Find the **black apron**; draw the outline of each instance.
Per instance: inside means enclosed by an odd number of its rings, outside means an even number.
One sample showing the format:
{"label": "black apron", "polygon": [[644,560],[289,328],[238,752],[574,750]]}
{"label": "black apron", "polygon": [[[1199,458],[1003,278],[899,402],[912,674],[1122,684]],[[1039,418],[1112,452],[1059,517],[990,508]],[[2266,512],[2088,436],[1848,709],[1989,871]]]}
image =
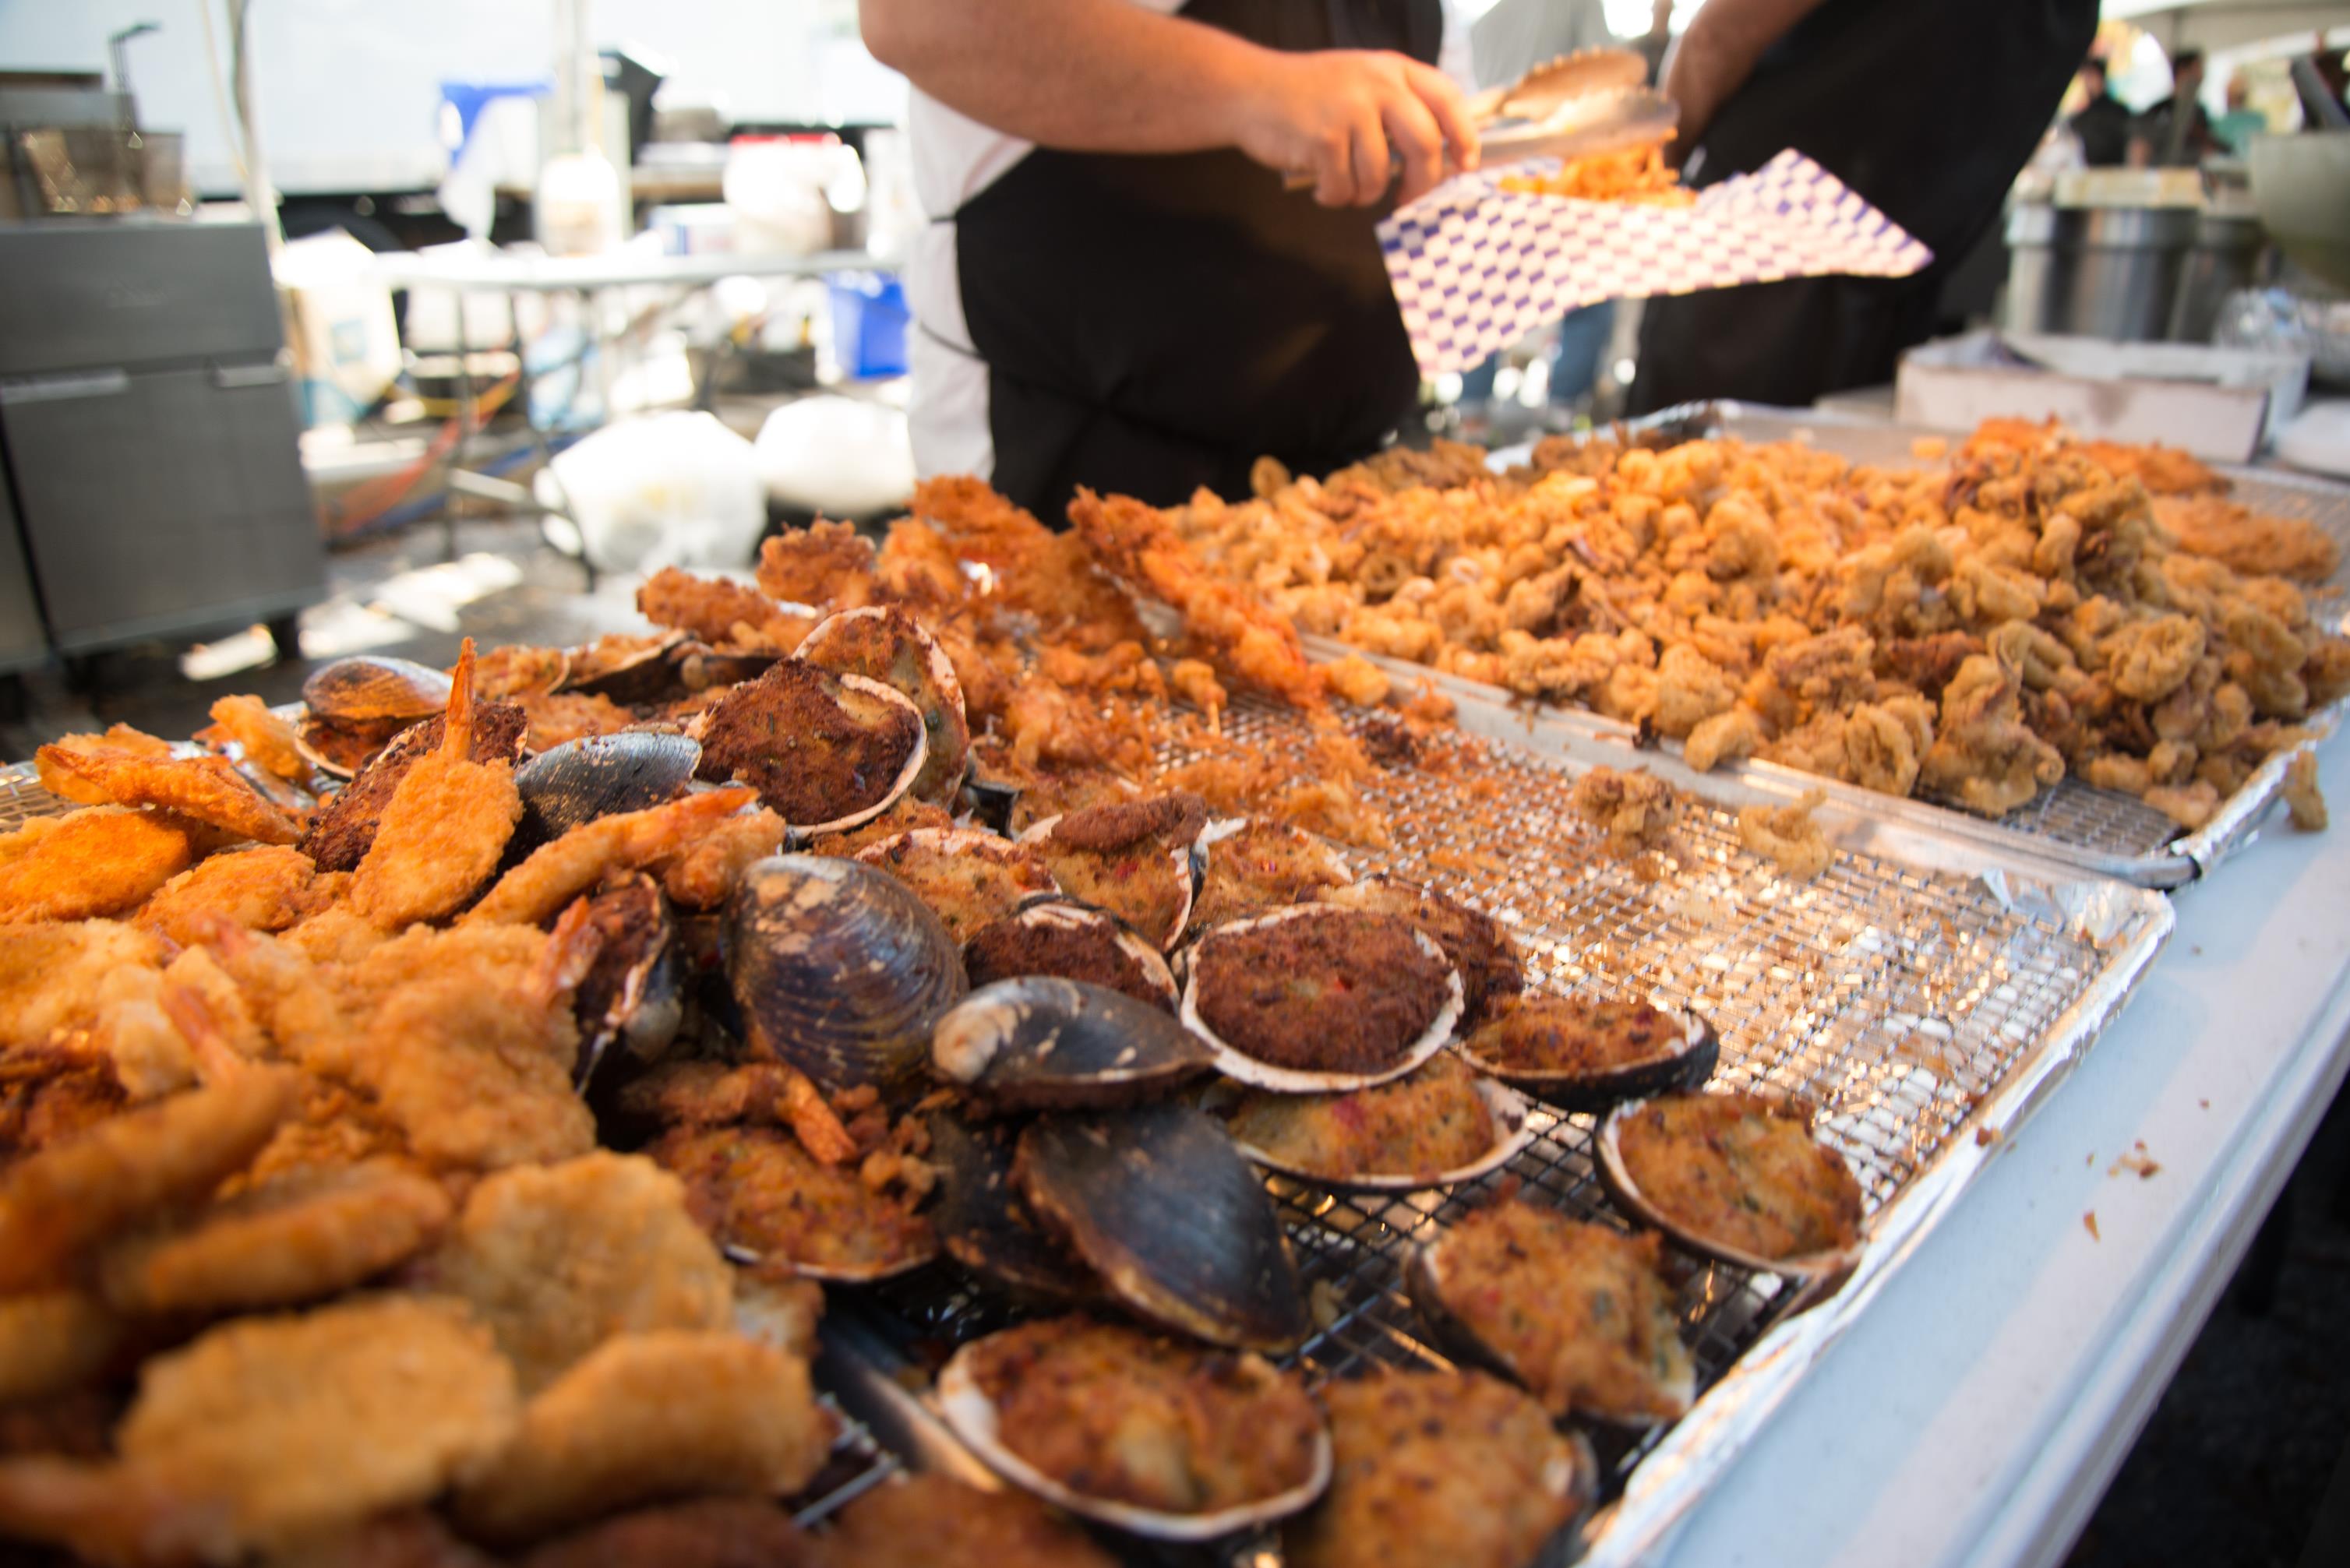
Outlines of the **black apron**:
{"label": "black apron", "polygon": [[2044,132],[2095,31],[2098,0],[1827,0],[1772,48],[1704,133],[1699,186],[1754,170],[1789,146],[1811,157],[1935,251],[1935,263],[1913,277],[1802,279],[1652,299],[1646,305],[1629,412],[1713,397],[1803,407],[1826,392],[1891,381],[1900,352],[1932,335],[1942,283],[1999,218],[2007,190]]}
{"label": "black apron", "polygon": [[[1375,451],[1414,404],[1419,379],[1373,232],[1383,209],[1326,209],[1233,149],[1170,155],[1091,154],[1037,148],[955,214],[962,304],[972,343],[988,368],[995,488],[1056,527],[1079,484],[1170,505],[1203,484],[1231,498],[1246,493],[1251,462],[1268,452],[1301,472],[1322,473]],[[1441,0],[1193,0],[1180,14],[1270,47],[1289,50],[1353,47],[1399,50],[1432,64],[1442,36]]]}

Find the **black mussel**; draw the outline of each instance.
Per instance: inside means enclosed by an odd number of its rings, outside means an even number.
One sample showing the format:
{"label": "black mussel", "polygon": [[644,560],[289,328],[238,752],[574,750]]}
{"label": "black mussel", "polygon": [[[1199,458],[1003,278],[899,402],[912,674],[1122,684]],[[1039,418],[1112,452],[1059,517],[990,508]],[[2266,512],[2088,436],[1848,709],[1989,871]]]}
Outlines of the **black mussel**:
{"label": "black mussel", "polygon": [[955,946],[937,919],[916,896],[887,874],[850,859],[785,854],[757,862],[745,872],[729,907],[727,953],[730,981],[749,1046],[794,1066],[830,1091],[869,1085],[890,1089],[920,1073],[937,1016],[963,995],[967,981]]}
{"label": "black mussel", "polygon": [[962,1267],[1002,1290],[1024,1299],[1063,1303],[1078,1302],[1097,1293],[1093,1274],[1039,1225],[1012,1178],[1017,1130],[1007,1123],[970,1126],[951,1116],[940,1113],[930,1117],[931,1161],[939,1176],[930,1219],[944,1251]]}
{"label": "black mussel", "polygon": [[981,929],[965,942],[963,960],[974,985],[1026,975],[1055,976],[1105,987],[1173,1012],[1179,1000],[1178,984],[1166,961],[1156,949],[1107,912],[1054,894],[1033,899],[1014,914]]}
{"label": "black mussel", "polygon": [[574,1008],[582,1033],[575,1081],[585,1087],[622,1063],[638,1067],[659,1060],[677,1038],[684,1009],[675,929],[666,899],[652,878],[638,872],[598,892],[588,901],[587,919],[600,939],[597,956],[575,992]]}
{"label": "black mussel", "polygon": [[1569,1111],[1601,1112],[1625,1099],[1700,1087],[1719,1064],[1720,1038],[1705,1019],[1681,1010],[1627,998],[1606,999],[1546,994],[1513,998],[1491,1008],[1485,1020],[1461,1041],[1461,1053],[1480,1070]]}
{"label": "black mussel", "polygon": [[1272,1352],[1301,1345],[1311,1326],[1294,1258],[1263,1182],[1210,1117],[1190,1106],[1163,1102],[1128,1109],[1053,1114],[1039,1117],[1020,1136],[1014,1175],[1034,1213],[1099,1275],[1109,1296],[1155,1324],[1217,1345]]}
{"label": "black mussel", "polygon": [[1104,987],[1054,977],[1028,976],[984,984],[941,1016],[932,1031],[931,1071],[990,1109],[1003,1111],[1125,1105],[1160,1096],[1212,1065],[1212,1052],[1161,1009]]}
{"label": "black mussel", "polygon": [[731,686],[759,677],[783,656],[774,651],[714,648],[694,640],[681,646],[677,652],[677,665],[680,680],[688,691],[697,692]]}
{"label": "black mussel", "polygon": [[1317,901],[1406,919],[1427,933],[1445,952],[1461,976],[1464,996],[1463,1028],[1475,1026],[1491,1004],[1523,990],[1523,971],[1513,943],[1498,920],[1437,891],[1381,872],[1316,894]]}
{"label": "black mussel", "polygon": [[381,655],[357,655],[331,661],[312,672],[304,682],[301,696],[311,717],[337,725],[386,722],[410,722],[443,712],[451,697],[451,676],[411,660]]}
{"label": "black mussel", "polygon": [[916,798],[934,804],[951,803],[966,774],[971,740],[963,694],[951,660],[930,633],[908,611],[890,606],[868,606],[834,613],[810,630],[792,657],[836,674],[857,675],[889,685],[908,698],[920,713],[927,735],[926,759],[910,789]]}
{"label": "black mussel", "polygon": [[702,757],[700,745],[684,736],[644,731],[630,731],[567,742],[534,756],[516,769],[514,781],[524,804],[524,815],[515,836],[526,851],[598,817],[650,808],[678,797],[691,782]]}
{"label": "black mussel", "polygon": [[992,832],[1007,836],[1013,833],[1013,817],[1022,793],[1019,785],[1003,782],[983,779],[973,774],[966,777],[960,804],[982,826]]}
{"label": "black mussel", "polygon": [[561,690],[606,698],[622,705],[656,702],[682,693],[682,682],[678,665],[688,633],[674,629],[645,636],[612,635],[567,652],[567,668]]}

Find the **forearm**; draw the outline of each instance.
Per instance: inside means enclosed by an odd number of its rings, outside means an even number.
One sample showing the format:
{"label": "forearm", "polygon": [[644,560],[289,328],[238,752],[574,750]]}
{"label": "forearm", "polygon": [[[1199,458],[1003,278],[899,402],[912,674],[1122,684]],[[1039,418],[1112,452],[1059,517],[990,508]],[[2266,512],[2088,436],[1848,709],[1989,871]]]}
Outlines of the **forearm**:
{"label": "forearm", "polygon": [[988,126],[1047,146],[1080,151],[1130,152],[1189,151],[1232,144],[1240,137],[1239,119],[1271,62],[1271,53],[1220,30],[1115,0],[862,0],[860,20],[868,48],[929,95]]}
{"label": "forearm", "polygon": [[1816,9],[1823,0],[1711,0],[1695,15],[1675,50],[1667,73],[1665,90],[1682,106],[1684,140],[1695,140],[1720,108],[1744,83],[1763,54],[1808,14]]}

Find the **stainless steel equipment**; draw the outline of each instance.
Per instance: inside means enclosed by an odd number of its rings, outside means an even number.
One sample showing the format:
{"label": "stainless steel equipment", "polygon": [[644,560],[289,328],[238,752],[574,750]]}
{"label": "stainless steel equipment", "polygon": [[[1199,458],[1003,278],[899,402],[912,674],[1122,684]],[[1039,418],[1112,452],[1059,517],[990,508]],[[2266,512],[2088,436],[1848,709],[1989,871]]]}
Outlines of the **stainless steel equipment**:
{"label": "stainless steel equipment", "polygon": [[2254,286],[2258,265],[2266,236],[2257,214],[2207,211],[2199,215],[2191,246],[2182,263],[2167,335],[2174,342],[2210,343],[2220,311],[2230,294]]}
{"label": "stainless steel equipment", "polygon": [[0,227],[0,448],[54,648],[70,656],[155,636],[198,634],[260,621],[289,634],[294,612],[324,595],[323,552],[298,455],[298,427],[275,289],[258,226],[50,220]]}
{"label": "stainless steel equipment", "polygon": [[2126,341],[2159,339],[2168,328],[2187,252],[2197,237],[2198,213],[2191,207],[2061,206],[2037,202],[2017,203],[2010,212],[2006,232],[2012,256],[2003,322],[2011,330],[2077,334]]}

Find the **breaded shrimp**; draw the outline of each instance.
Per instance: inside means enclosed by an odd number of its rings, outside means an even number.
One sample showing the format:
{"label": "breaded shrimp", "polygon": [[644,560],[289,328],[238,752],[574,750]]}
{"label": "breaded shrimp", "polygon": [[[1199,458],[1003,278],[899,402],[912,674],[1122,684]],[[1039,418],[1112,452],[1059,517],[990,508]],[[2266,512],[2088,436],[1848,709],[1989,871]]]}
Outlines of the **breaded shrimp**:
{"label": "breaded shrimp", "polygon": [[313,771],[296,745],[294,725],[273,711],[257,695],[228,695],[213,702],[208,711],[217,726],[242,747],[248,761],[280,779],[297,782],[308,778]]}
{"label": "breaded shrimp", "polygon": [[[151,760],[166,760],[173,755],[170,742],[124,723],[116,723],[102,733],[70,733],[51,743],[58,751],[91,755],[109,755]],[[42,787],[61,799],[89,805],[110,804],[113,796],[56,762],[42,762],[36,753],[36,768]]]}
{"label": "breaded shrimp", "polygon": [[154,759],[101,753],[84,753],[49,744],[36,753],[40,764],[100,793],[120,805],[161,807],[240,837],[274,845],[293,844],[301,835],[301,825],[269,802],[228,760],[218,756]]}
{"label": "breaded shrimp", "polygon": [[384,812],[373,843],[354,875],[349,896],[358,911],[387,929],[445,918],[456,912],[492,875],[524,809],[508,763],[473,762],[469,755],[473,728],[474,651],[467,638],[453,677],[442,751],[419,760],[401,779]]}
{"label": "breaded shrimp", "polygon": [[750,787],[728,787],[700,793],[641,811],[618,814],[590,821],[536,850],[498,881],[462,919],[464,924],[541,924],[615,869],[634,869],[681,856],[758,796]]}

